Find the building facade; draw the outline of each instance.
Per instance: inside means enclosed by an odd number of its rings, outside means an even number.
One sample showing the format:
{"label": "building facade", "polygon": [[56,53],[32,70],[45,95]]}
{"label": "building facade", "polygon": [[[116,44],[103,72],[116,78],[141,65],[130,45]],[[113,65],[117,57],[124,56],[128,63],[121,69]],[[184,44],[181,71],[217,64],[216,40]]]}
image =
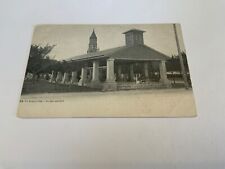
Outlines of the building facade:
{"label": "building facade", "polygon": [[[60,72],[57,73],[56,81],[66,84],[70,84],[89,87],[93,88],[97,88],[101,89],[105,91],[112,90],[128,89],[149,88],[166,88],[171,86],[170,82],[167,78],[166,61],[170,58],[162,53],[144,44],[144,31],[135,29],[131,29],[123,33],[125,36],[125,46],[118,47],[105,50],[98,50],[97,45],[97,38],[94,29],[89,39],[89,46],[86,54],[72,57],[67,60],[72,67],[71,71],[62,73]],[[51,83],[54,79],[50,79]]]}

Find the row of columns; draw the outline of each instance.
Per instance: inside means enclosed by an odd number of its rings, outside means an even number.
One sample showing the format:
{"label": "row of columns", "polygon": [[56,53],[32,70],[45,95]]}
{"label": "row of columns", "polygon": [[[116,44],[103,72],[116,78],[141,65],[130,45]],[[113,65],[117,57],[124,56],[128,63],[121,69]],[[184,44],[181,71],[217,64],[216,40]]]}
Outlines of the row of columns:
{"label": "row of columns", "polygon": [[[114,82],[115,83],[114,63],[114,59],[108,59],[107,62],[107,73],[106,84],[106,88],[111,88],[109,89],[115,88]],[[170,83],[168,79],[167,78],[166,62],[165,60],[161,60],[159,63],[160,81],[162,83],[166,85],[169,85]],[[144,64],[144,74],[147,80],[148,79],[149,79],[148,63],[146,61]],[[134,66],[132,63],[130,66],[130,73],[131,79],[134,79]],[[122,69],[121,65],[118,65],[118,74],[121,74],[122,70]],[[94,71],[93,72],[94,74]],[[107,85],[108,84],[110,85]]]}
{"label": "row of columns", "polygon": [[[159,60],[159,66],[160,78],[160,82],[165,83],[163,84],[168,84],[169,82],[168,78],[167,77],[166,61],[165,60],[161,60],[160,62]],[[114,67],[114,59],[108,59],[107,62],[107,75],[106,82],[115,82]],[[148,62],[145,62],[144,65],[144,74],[147,80],[148,78],[149,80],[149,73]],[[134,71],[134,65],[132,64],[130,64],[130,73],[131,79],[133,79],[135,78]],[[121,74],[122,70],[122,69],[121,65],[118,65],[118,74]],[[92,72],[94,73],[94,71]],[[94,74],[92,75],[94,76]]]}
{"label": "row of columns", "polygon": [[[160,78],[160,82],[164,83],[168,83],[169,82],[167,78],[167,73],[166,66],[165,62],[167,62],[163,60],[159,62],[159,66]],[[144,75],[146,79],[149,79],[149,71],[148,62],[145,62],[143,66],[144,68]],[[135,77],[134,70],[134,64],[130,64],[129,68],[131,69],[129,69],[130,77],[133,81]],[[118,65],[118,74],[120,75],[122,72],[122,66],[120,65]]]}
{"label": "row of columns", "polygon": [[57,72],[56,79],[54,76],[54,71],[52,71],[50,80],[49,81],[50,83],[57,82],[55,83],[69,84],[67,83],[72,84],[74,84],[78,82],[77,77],[77,73],[76,71],[72,72],[72,75],[70,80],[69,77],[69,73],[67,72],[66,71],[63,75],[61,72]]}
{"label": "row of columns", "polygon": [[[107,61],[106,68],[107,66],[106,77],[106,82],[115,82],[114,67],[114,59],[108,59]],[[94,83],[98,83],[99,81],[99,61],[95,60],[97,61],[93,61],[93,63],[92,78],[91,82]],[[85,64],[81,69],[81,77],[80,82],[79,80],[80,85],[85,84],[87,81],[87,67]]]}
{"label": "row of columns", "polygon": [[[148,63],[146,61],[144,64],[144,75],[147,80],[149,77],[148,67]],[[130,76],[132,80],[135,78],[134,69],[134,64],[130,64]]]}
{"label": "row of columns", "polygon": [[[93,64],[92,77],[91,83],[95,83],[95,84],[100,82],[99,79],[99,61],[93,61]],[[81,69],[81,74],[80,79],[78,85],[83,86],[85,86],[87,82],[87,65],[84,65]]]}
{"label": "row of columns", "polygon": [[[81,74],[79,82],[78,82],[77,77],[77,73],[76,71],[72,72],[72,75],[70,81],[69,80],[69,74],[65,72],[63,76],[61,72],[57,72],[57,76],[55,80],[56,82],[60,82],[64,84],[69,82],[70,83],[72,84],[77,83],[77,81],[79,86],[85,86],[87,82],[87,65],[84,65],[81,69]],[[106,77],[106,83],[115,83],[116,77],[115,79],[114,62],[115,60],[111,58],[110,57],[107,61],[106,66],[107,66]],[[166,65],[164,60],[161,60],[159,63],[160,78],[160,82],[164,83],[168,83]],[[100,82],[99,79],[99,61],[95,60],[93,63],[92,78],[91,83],[96,84]],[[149,77],[148,64],[146,61],[144,64],[144,74],[147,80]],[[131,79],[134,79],[135,78],[134,71],[134,65],[132,64],[130,64],[130,73]],[[118,74],[120,74],[122,73],[122,69],[121,65],[118,65]],[[52,73],[52,78],[53,76],[53,71]],[[53,81],[53,79],[50,80]]]}

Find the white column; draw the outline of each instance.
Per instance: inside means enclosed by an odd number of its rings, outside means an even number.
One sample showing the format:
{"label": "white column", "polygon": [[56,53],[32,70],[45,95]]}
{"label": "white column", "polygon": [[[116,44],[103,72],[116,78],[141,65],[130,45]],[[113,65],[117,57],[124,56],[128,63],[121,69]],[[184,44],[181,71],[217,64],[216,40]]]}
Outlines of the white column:
{"label": "white column", "polygon": [[87,69],[86,65],[82,67],[81,70],[81,78],[79,82],[79,85],[82,86],[86,85],[87,79]]}
{"label": "white column", "polygon": [[52,83],[54,82],[54,71],[52,69],[52,71],[49,82]]}
{"label": "white column", "polygon": [[62,83],[64,84],[68,82],[69,78],[69,75],[66,71],[63,76]]}
{"label": "white column", "polygon": [[62,73],[60,72],[57,73],[56,82],[59,83],[62,81]]}
{"label": "white column", "polygon": [[107,58],[107,72],[106,81],[109,82],[115,82],[114,67],[114,59],[109,58],[108,60]]}
{"label": "white column", "polygon": [[73,84],[77,82],[78,81],[77,78],[77,71],[73,71],[72,73],[71,80],[71,84]]}
{"label": "white column", "polygon": [[115,80],[114,67],[114,59],[109,58],[108,60],[107,58],[107,64],[106,81],[103,86],[103,91],[112,91],[117,90],[117,84]]}
{"label": "white column", "polygon": [[99,82],[99,61],[93,61],[93,65],[92,78],[92,82]]}
{"label": "white column", "polygon": [[160,82],[165,83],[163,84],[168,84],[169,82],[169,80],[167,78],[167,73],[166,66],[165,62],[167,62],[165,60],[161,60],[159,64],[160,78]]}
{"label": "white column", "polygon": [[132,82],[134,79],[134,64],[130,64],[130,78]]}

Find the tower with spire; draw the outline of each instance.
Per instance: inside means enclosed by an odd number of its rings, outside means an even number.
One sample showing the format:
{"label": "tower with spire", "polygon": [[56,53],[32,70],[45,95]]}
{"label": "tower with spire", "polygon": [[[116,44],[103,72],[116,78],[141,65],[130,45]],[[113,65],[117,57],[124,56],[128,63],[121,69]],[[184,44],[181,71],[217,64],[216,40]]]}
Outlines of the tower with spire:
{"label": "tower with spire", "polygon": [[93,31],[89,39],[89,47],[87,51],[87,53],[97,52],[95,51],[99,50],[97,48],[97,37],[95,33],[94,28]]}

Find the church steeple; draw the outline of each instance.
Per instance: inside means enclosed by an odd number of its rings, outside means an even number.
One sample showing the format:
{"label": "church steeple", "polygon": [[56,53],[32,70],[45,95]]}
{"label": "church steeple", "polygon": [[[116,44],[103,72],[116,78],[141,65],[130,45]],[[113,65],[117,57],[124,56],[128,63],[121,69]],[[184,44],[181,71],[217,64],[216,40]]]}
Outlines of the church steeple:
{"label": "church steeple", "polygon": [[89,39],[89,47],[87,51],[87,53],[96,52],[97,50],[97,37],[95,33],[94,28],[93,31]]}

